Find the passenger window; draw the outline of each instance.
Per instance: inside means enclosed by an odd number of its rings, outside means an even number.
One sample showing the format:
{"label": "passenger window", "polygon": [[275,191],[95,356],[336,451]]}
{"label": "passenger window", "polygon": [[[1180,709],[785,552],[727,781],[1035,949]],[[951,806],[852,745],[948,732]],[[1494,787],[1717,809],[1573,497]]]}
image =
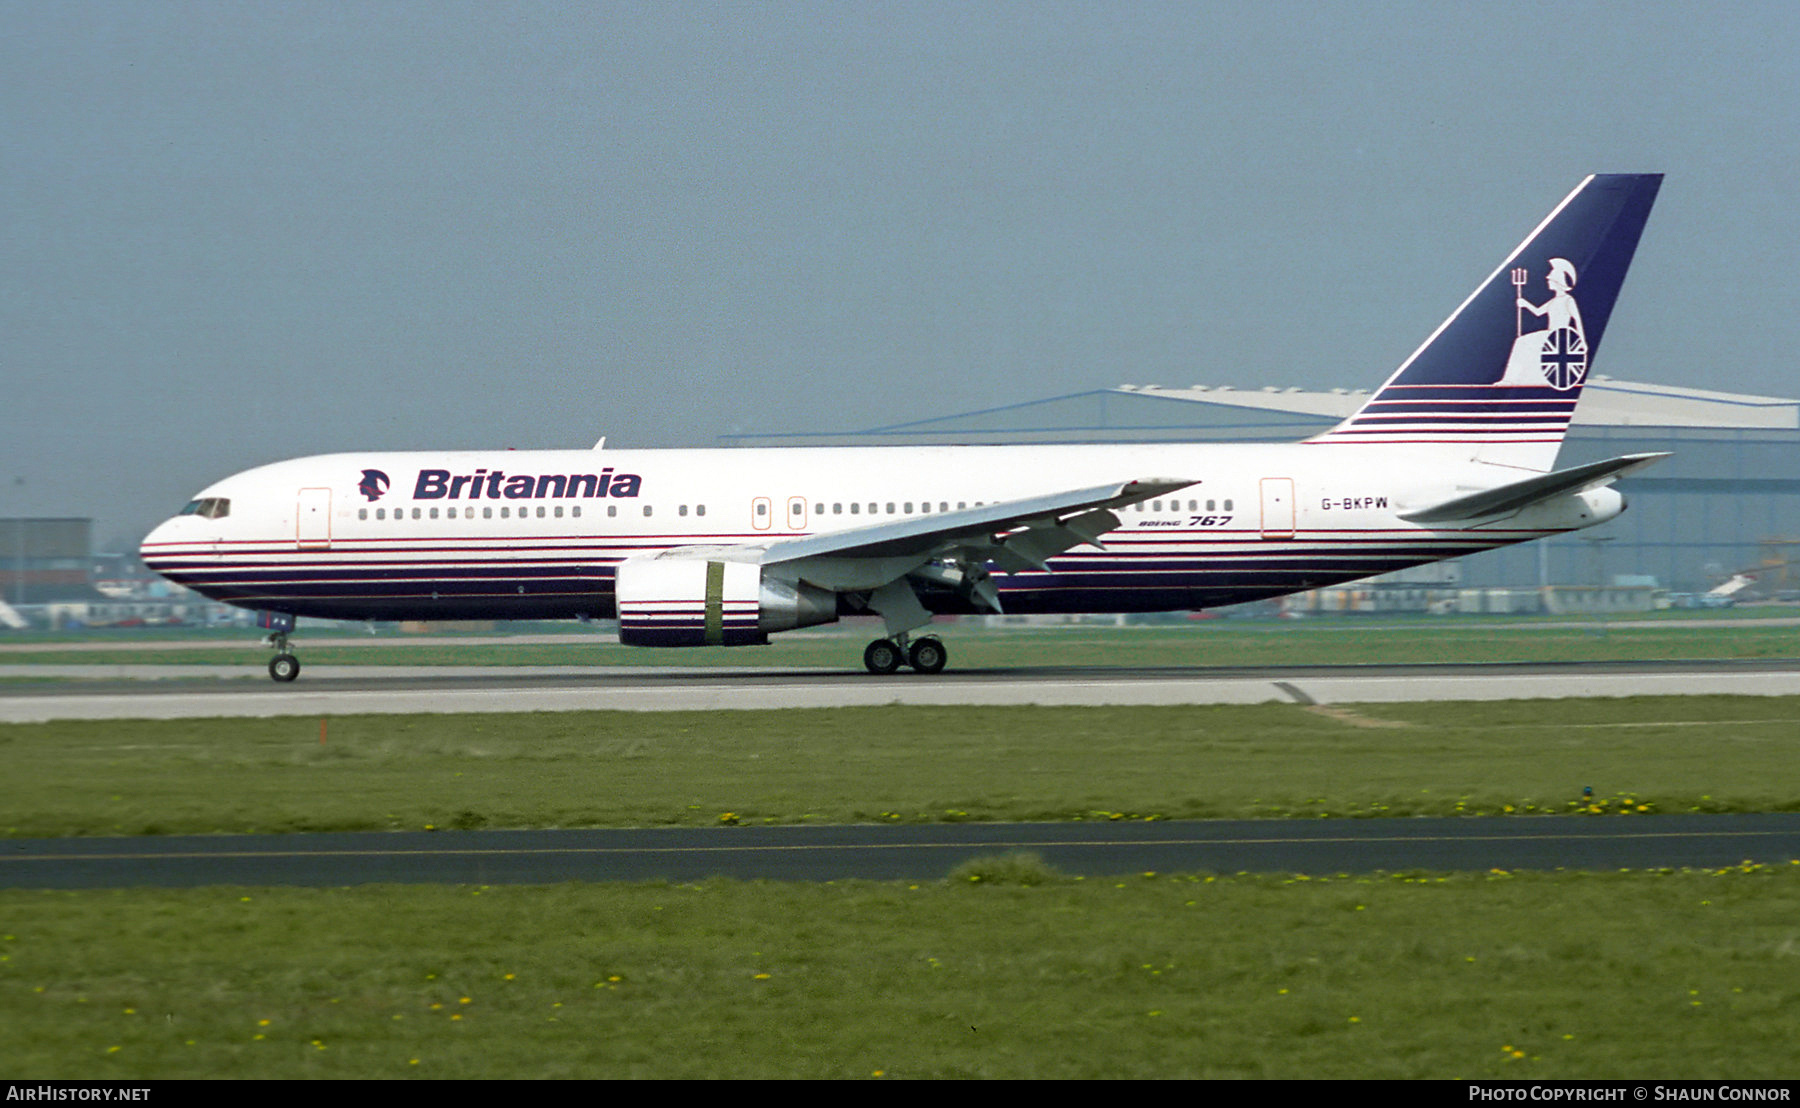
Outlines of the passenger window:
{"label": "passenger window", "polygon": [[565,510],[559,505],[554,507],[554,518],[562,518]]}
{"label": "passenger window", "polygon": [[706,513],[705,505],[696,505],[696,515],[703,517]]}
{"label": "passenger window", "polygon": [[416,507],[412,509],[412,517],[415,521],[421,518],[421,509]]}
{"label": "passenger window", "polygon": [[643,505],[643,515],[650,518],[653,514],[653,508],[650,504]]}
{"label": "passenger window", "polygon": [[510,506],[502,506],[500,509],[500,518],[505,519],[510,518]]}
{"label": "passenger window", "polygon": [[571,506],[571,516],[578,518],[581,516],[581,509],[579,505]]}
{"label": "passenger window", "polygon": [[758,517],[767,516],[769,506],[766,501],[757,500],[755,508],[755,512]]}
{"label": "passenger window", "polygon": [[429,518],[434,519],[439,518],[439,510],[435,507],[429,509]]}
{"label": "passenger window", "polygon": [[1224,502],[1224,509],[1227,513],[1233,510],[1233,501],[1227,498]]}
{"label": "passenger window", "polygon": [[912,514],[913,510],[913,502],[905,502],[903,506],[904,514]]}
{"label": "passenger window", "polygon": [[482,517],[485,519],[489,519],[493,518],[493,508],[490,506],[484,506],[482,509]]}
{"label": "passenger window", "polygon": [[617,517],[617,505],[607,505],[607,515],[610,517]]}
{"label": "passenger window", "polygon": [[688,507],[685,503],[678,507],[678,515],[685,518],[688,514]]}
{"label": "passenger window", "polygon": [[386,516],[386,510],[382,508],[377,508],[375,514],[375,518],[378,520],[385,520]]}
{"label": "passenger window", "polygon": [[860,504],[852,502],[850,506],[850,514],[860,514]]}

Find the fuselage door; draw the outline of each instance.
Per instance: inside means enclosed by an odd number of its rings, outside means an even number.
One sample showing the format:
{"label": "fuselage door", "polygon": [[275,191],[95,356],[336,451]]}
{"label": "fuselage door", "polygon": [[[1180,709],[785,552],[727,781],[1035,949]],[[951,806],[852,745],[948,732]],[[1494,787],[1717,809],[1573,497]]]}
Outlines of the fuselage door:
{"label": "fuselage door", "polygon": [[799,531],[806,529],[807,519],[807,500],[803,497],[789,497],[787,504],[787,526],[789,530]]}
{"label": "fuselage door", "polygon": [[1295,537],[1296,523],[1294,484],[1292,478],[1263,478],[1261,482],[1261,534],[1263,539],[1291,539]]}
{"label": "fuselage door", "polygon": [[752,527],[757,530],[769,530],[772,525],[772,501],[766,497],[758,497],[753,500],[752,507]]}
{"label": "fuselage door", "polygon": [[297,545],[300,550],[325,550],[330,548],[331,542],[330,518],[331,512],[331,490],[327,488],[306,488],[298,490],[298,500],[296,512],[296,527]]}

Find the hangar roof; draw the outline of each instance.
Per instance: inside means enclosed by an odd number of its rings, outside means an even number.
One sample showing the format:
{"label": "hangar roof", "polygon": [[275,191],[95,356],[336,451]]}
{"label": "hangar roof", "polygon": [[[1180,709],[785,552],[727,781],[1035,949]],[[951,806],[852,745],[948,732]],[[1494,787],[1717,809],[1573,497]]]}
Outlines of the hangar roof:
{"label": "hangar roof", "polygon": [[[1623,381],[1598,374],[1587,382],[1573,420],[1574,425],[1800,429],[1800,400]],[[1229,386],[1198,385],[1182,388],[1126,384],[1111,390],[1144,396],[1341,419],[1353,414],[1369,397],[1369,390],[1334,389],[1322,392],[1272,386],[1246,391]]]}
{"label": "hangar roof", "polygon": [[[1001,442],[1148,441],[1190,438],[1195,430],[1204,431],[1210,440],[1283,441],[1311,436],[1352,414],[1368,399],[1369,390],[1337,389],[1318,391],[1270,386],[1246,390],[1227,385],[1177,387],[1128,384],[864,429],[728,435],[724,440],[737,445]],[[1597,374],[1588,380],[1573,420],[1572,437],[1580,438],[1583,427],[1604,435],[1607,429],[1629,427],[1683,429],[1685,434],[1800,431],[1800,400],[1625,381]]]}

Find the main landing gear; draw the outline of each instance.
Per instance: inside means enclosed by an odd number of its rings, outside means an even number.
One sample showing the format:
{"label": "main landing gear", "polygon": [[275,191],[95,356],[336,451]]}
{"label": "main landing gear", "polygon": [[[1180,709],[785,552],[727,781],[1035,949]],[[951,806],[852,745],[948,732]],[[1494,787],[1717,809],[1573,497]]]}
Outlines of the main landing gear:
{"label": "main landing gear", "polygon": [[913,640],[904,632],[891,639],[881,639],[870,643],[864,651],[864,664],[871,674],[888,675],[894,673],[904,664],[923,674],[935,674],[941,672],[947,664],[947,651],[943,643],[933,635]]}

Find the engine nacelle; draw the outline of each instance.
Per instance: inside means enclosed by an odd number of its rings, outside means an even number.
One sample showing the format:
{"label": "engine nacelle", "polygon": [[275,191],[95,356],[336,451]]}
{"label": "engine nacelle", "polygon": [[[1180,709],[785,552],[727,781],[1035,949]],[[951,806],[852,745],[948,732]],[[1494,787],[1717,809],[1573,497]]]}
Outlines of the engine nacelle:
{"label": "engine nacelle", "polygon": [[837,594],[810,585],[769,577],[762,565],[706,559],[699,556],[664,556],[627,560],[619,565],[614,578],[622,644],[637,646],[753,645],[766,643],[770,633],[836,621]]}

